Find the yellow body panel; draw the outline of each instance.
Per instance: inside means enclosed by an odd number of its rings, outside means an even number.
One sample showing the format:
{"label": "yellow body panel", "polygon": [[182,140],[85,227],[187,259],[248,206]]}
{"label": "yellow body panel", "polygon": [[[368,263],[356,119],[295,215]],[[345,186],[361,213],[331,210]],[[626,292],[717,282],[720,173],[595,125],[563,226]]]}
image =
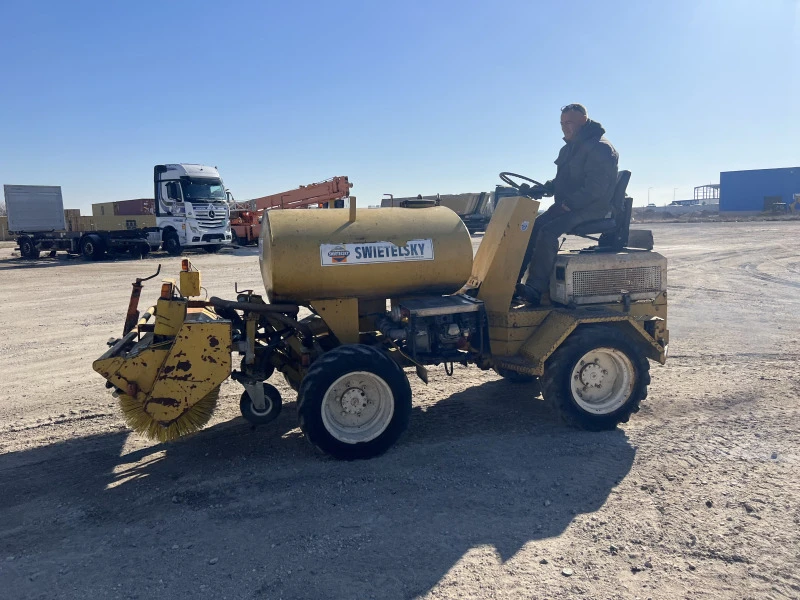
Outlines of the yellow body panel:
{"label": "yellow body panel", "polygon": [[539,206],[539,202],[523,197],[504,198],[497,207],[476,254],[470,278],[463,291],[480,287],[477,298],[483,301],[488,313],[508,313],[518,276]]}
{"label": "yellow body panel", "polygon": [[261,249],[260,267],[268,297],[272,302],[351,298],[370,299],[417,295],[447,294],[457,291],[469,278],[472,265],[472,250],[471,239],[465,225],[453,211],[444,207],[416,209],[392,208],[358,211],[355,221],[351,222],[349,209],[303,210],[278,210],[265,212],[259,244]]}
{"label": "yellow body panel", "polygon": [[346,299],[323,300],[314,300],[311,307],[319,314],[341,344],[354,344],[359,342],[360,338],[359,301],[355,298],[344,298]]}
{"label": "yellow body panel", "polygon": [[179,331],[172,347],[155,380],[152,392],[145,404],[145,411],[160,423],[168,423],[178,418],[196,402],[211,392],[227,378],[231,371],[231,329],[229,321],[199,322],[191,322],[187,321]]}
{"label": "yellow body panel", "polygon": [[182,299],[178,300],[174,299],[168,300],[158,299],[156,308],[155,335],[175,336],[185,321],[188,303]]}
{"label": "yellow body panel", "polygon": [[181,271],[179,278],[179,288],[182,296],[189,297],[196,297],[201,295],[201,277],[200,272],[195,270],[196,271]]}

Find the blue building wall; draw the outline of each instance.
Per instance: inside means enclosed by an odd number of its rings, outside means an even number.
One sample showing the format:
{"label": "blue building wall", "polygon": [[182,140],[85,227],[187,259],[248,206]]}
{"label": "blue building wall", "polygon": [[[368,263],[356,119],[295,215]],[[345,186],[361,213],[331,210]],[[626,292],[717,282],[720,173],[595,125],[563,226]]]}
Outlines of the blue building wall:
{"label": "blue building wall", "polygon": [[781,196],[782,202],[789,206],[793,201],[793,194],[800,194],[800,167],[789,168],[769,169],[724,172],[720,172],[720,212],[761,212],[765,210],[765,197]]}

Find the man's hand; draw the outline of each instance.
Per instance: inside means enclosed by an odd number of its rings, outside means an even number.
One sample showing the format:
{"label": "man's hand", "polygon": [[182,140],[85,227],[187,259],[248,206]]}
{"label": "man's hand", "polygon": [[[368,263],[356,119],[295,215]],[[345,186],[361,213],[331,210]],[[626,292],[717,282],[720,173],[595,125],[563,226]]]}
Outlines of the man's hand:
{"label": "man's hand", "polygon": [[531,186],[527,184],[523,184],[518,188],[519,194],[530,197],[534,199],[539,200],[545,195],[543,187],[538,185],[534,186]]}

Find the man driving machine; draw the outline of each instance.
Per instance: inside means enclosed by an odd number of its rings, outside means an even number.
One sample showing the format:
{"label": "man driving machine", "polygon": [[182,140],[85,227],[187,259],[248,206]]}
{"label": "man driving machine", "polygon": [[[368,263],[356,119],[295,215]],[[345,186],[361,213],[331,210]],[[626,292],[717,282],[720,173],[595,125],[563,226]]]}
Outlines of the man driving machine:
{"label": "man driving machine", "polygon": [[[519,189],[520,193],[536,199],[554,196],[554,204],[544,213],[537,217],[524,257],[516,288],[516,295],[531,305],[538,305],[549,286],[550,277],[558,251],[559,236],[569,232],[581,223],[604,218],[610,209],[618,172],[618,154],[614,147],[604,136],[605,131],[599,123],[588,118],[587,110],[582,104],[568,104],[561,109],[561,125],[565,143],[556,159],[557,173],[554,179],[538,185],[523,184]],[[527,270],[526,283],[521,282]]]}

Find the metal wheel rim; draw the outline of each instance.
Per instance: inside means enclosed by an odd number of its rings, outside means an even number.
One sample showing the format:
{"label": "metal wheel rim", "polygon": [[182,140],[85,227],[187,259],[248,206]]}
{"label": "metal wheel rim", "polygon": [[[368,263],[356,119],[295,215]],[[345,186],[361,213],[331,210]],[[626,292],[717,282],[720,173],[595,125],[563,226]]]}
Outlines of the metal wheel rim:
{"label": "metal wheel rim", "polygon": [[256,416],[263,417],[267,416],[273,409],[274,405],[273,401],[271,397],[265,393],[264,396],[265,404],[265,408],[262,410],[258,409],[253,403],[252,398],[248,397],[250,401],[250,409],[252,413]]}
{"label": "metal wheel rim", "polygon": [[88,255],[89,254],[93,254],[94,252],[94,245],[91,241],[87,240],[84,244],[84,253]]}
{"label": "metal wheel rim", "polygon": [[394,397],[391,389],[384,379],[374,373],[365,371],[354,371],[339,378],[329,386],[323,398],[321,409],[322,420],[327,431],[339,441],[352,444],[369,442],[382,434],[387,428],[393,417],[394,409]]}
{"label": "metal wheel rim", "polygon": [[629,357],[619,349],[607,347],[600,347],[592,350],[583,355],[575,364],[570,375],[570,387],[574,402],[587,412],[599,415],[610,414],[622,407],[632,394],[635,383],[635,370]]}

